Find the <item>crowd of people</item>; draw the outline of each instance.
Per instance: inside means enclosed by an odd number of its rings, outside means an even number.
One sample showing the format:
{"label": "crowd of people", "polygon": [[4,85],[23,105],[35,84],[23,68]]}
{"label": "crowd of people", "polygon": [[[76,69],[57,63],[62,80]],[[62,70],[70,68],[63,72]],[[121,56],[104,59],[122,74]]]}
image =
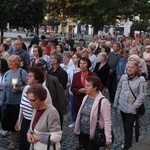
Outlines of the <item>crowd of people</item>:
{"label": "crowd of people", "polygon": [[[55,38],[55,34],[51,31],[49,40],[43,34],[40,39],[36,34],[31,40],[29,46],[26,45],[20,35],[15,39],[14,44],[9,37],[0,46],[0,106],[1,127],[0,136],[5,137],[11,133],[11,141],[7,149],[14,150],[18,142],[19,144],[19,150],[27,150],[31,149],[36,150],[46,150],[48,146],[50,150],[59,150],[61,146],[62,131],[63,123],[63,117],[67,112],[67,107],[70,101],[70,113],[72,121],[68,124],[68,128],[74,128],[74,132],[78,139],[80,145],[75,149],[93,150],[90,148],[99,149],[94,142],[94,134],[96,126],[99,101],[102,97],[101,114],[99,122],[99,126],[105,129],[106,143],[106,147],[110,148],[112,144],[112,130],[113,118],[111,118],[111,107],[114,107],[115,112],[119,109],[123,121],[124,133],[124,144],[123,149],[127,150],[132,146],[133,128],[134,124],[138,124],[139,115],[137,109],[144,103],[146,90],[149,86],[150,74],[150,38],[146,37],[138,37],[134,38],[122,36],[121,40],[114,39],[109,33],[104,39],[97,35],[94,35],[91,42],[89,43],[80,38],[79,43],[75,43],[71,35],[66,39],[59,41]],[[107,90],[109,94],[108,100],[104,95]],[[132,89],[137,98],[132,94],[131,89]]]}

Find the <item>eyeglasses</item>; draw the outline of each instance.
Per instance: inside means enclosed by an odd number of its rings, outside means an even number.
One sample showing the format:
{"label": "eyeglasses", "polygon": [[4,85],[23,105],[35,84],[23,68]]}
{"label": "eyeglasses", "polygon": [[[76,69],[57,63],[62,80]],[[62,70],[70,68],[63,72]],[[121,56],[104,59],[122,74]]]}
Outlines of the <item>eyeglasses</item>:
{"label": "eyeglasses", "polygon": [[28,76],[27,74],[27,78],[35,77],[34,76],[29,74]]}
{"label": "eyeglasses", "polygon": [[30,104],[32,101],[32,103],[36,102],[39,98],[35,99],[29,99]]}

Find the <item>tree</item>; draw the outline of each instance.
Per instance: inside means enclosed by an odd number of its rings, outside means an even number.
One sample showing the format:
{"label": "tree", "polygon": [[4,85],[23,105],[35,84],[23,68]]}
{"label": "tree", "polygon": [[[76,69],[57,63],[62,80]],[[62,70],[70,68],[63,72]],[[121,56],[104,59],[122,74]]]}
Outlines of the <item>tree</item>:
{"label": "tree", "polygon": [[10,25],[10,27],[18,28],[21,27],[29,29],[30,28],[33,26],[36,27],[41,23],[44,17],[46,9],[46,0],[11,0],[0,0],[0,11],[1,9],[0,18],[2,26],[1,24],[1,29],[7,26],[6,25],[8,22]]}
{"label": "tree", "polygon": [[140,35],[141,35],[141,31],[142,31],[146,32],[150,24],[147,20],[147,22],[145,21],[136,21],[132,24],[131,28],[131,32],[133,35],[134,31],[140,31]]}
{"label": "tree", "polygon": [[79,0],[81,1],[73,0],[48,0],[50,8],[49,6],[48,8],[50,13],[59,17],[59,14],[62,18],[62,16],[66,16],[74,19],[75,20],[81,20],[86,23],[90,22],[94,28],[94,34],[97,33],[100,28],[101,25],[105,24],[109,25],[111,24],[115,24],[116,18],[119,17],[119,19],[127,19],[134,20],[134,16],[140,16],[140,19],[145,19],[150,18],[150,14],[149,9],[150,11],[150,5],[147,0],[129,0],[131,1],[125,0]]}

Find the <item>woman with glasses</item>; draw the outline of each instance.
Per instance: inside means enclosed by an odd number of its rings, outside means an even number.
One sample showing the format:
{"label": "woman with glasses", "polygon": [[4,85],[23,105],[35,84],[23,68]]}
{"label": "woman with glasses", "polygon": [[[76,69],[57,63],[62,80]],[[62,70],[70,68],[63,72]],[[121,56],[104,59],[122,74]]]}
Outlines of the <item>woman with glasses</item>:
{"label": "woman with glasses", "polygon": [[[53,105],[48,105],[46,101],[47,94],[47,90],[40,84],[35,84],[28,88],[26,93],[28,98],[29,102],[34,110],[33,113],[31,122],[30,127],[27,134],[27,139],[30,144],[31,142],[31,145],[32,149],[37,150],[47,150],[45,149],[54,150],[54,149],[59,150],[60,148],[60,142],[62,134],[60,123],[59,115],[57,111]],[[51,148],[47,148],[47,145],[51,146],[49,147]]]}
{"label": "woman with glasses", "polygon": [[[44,75],[42,71],[37,67],[30,67],[28,71],[27,82],[28,85],[24,88],[21,99],[20,107],[20,111],[19,115],[18,120],[16,123],[15,129],[18,130],[20,130],[19,148],[19,150],[29,150],[30,145],[31,144],[27,142],[27,135],[26,137],[27,131],[28,131],[32,116],[33,110],[33,109],[27,97],[26,92],[29,87],[37,83],[42,84],[44,81]],[[48,92],[46,100],[48,104],[52,104],[51,99],[51,97],[48,91],[47,94]],[[37,101],[33,101],[33,103],[35,102]],[[45,86],[44,88],[46,88]]]}

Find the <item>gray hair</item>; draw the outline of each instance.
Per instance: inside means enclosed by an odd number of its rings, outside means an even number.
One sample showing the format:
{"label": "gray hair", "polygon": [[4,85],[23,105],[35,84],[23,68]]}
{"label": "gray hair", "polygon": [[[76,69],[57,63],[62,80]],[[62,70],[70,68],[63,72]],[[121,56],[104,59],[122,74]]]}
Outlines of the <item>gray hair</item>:
{"label": "gray hair", "polygon": [[139,65],[141,61],[140,58],[140,57],[135,54],[132,54],[128,59],[128,61],[136,61]]}
{"label": "gray hair", "polygon": [[11,38],[7,38],[4,40],[8,41],[12,41]]}
{"label": "gray hair", "polygon": [[100,52],[98,55],[98,57],[101,56],[106,60],[108,59],[108,56],[106,52]]}
{"label": "gray hair", "polygon": [[70,52],[65,51],[64,53],[63,51],[63,56],[65,56],[69,58],[71,58],[71,56]]}

